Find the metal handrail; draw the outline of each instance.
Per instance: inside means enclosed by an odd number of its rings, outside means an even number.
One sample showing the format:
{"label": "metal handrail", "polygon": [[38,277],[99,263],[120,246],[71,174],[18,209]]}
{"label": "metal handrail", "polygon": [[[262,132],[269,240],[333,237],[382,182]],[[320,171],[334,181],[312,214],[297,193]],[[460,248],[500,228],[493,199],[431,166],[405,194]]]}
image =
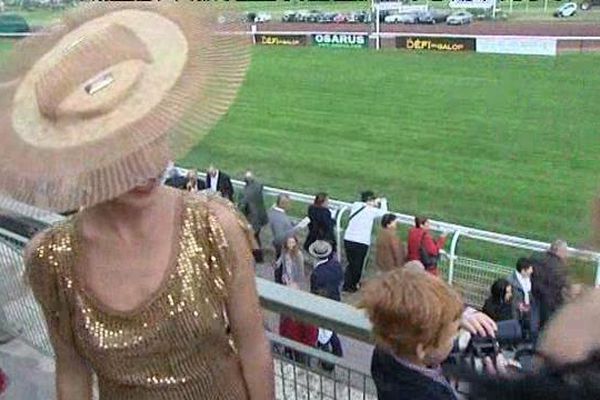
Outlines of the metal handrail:
{"label": "metal handrail", "polygon": [[[546,251],[551,247],[550,243],[473,228],[457,224],[429,219],[431,230],[443,232],[459,232],[461,236],[467,237],[492,243],[531,251],[540,252]],[[600,252],[591,251],[568,247],[568,255],[585,260],[596,261],[595,286],[600,287]],[[267,186],[263,186],[263,192],[268,195],[275,196],[282,194],[286,194],[293,200],[309,204],[313,202],[314,196],[288,190]],[[389,211],[397,217],[399,222],[406,225],[413,225],[415,216]],[[330,206],[338,209],[351,208],[352,204],[344,201],[329,199]],[[233,185],[239,188],[243,188],[245,184],[243,181],[232,179],[231,181]],[[449,256],[451,262],[455,258],[456,252],[456,247]],[[199,176],[206,178],[206,173],[198,172]],[[181,170],[185,171],[187,169],[178,167]],[[338,230],[338,239],[340,236],[340,231]]]}
{"label": "metal handrail", "polygon": [[291,289],[285,286],[257,277],[256,283],[262,307],[276,313],[287,314],[306,322],[312,324],[329,329],[341,334],[369,343],[374,343],[371,334],[371,323],[363,312],[350,305],[339,302],[298,290]]}

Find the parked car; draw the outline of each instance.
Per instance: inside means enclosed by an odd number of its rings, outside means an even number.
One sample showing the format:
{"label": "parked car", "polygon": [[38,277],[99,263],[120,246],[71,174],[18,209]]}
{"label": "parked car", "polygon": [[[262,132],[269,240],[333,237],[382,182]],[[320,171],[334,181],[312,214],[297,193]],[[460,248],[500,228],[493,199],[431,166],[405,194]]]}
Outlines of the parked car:
{"label": "parked car", "polygon": [[334,16],[333,22],[338,23],[343,23],[348,22],[348,16],[344,14],[340,13],[339,13]]}
{"label": "parked car", "polygon": [[568,2],[570,3],[566,3],[561,6],[554,12],[554,16],[558,18],[562,18],[574,16],[576,13],[578,8],[577,4],[573,2]]}
{"label": "parked car", "polygon": [[0,33],[23,33],[30,32],[30,28],[28,24],[25,19],[21,16],[17,14],[0,14]]}
{"label": "parked car", "polygon": [[384,22],[389,23],[397,23],[410,24],[414,24],[418,22],[418,13],[412,12],[404,12],[406,13],[393,14],[389,15],[385,18]]}
{"label": "parked car", "polygon": [[322,12],[317,10],[311,10],[304,14],[302,18],[302,22],[314,22],[312,23],[318,22],[318,21],[321,16]]}
{"label": "parked car", "polygon": [[259,12],[258,14],[257,12],[254,22],[257,23],[263,23],[271,21],[272,17],[271,14],[264,12]]}
{"label": "parked car", "polygon": [[459,11],[454,13],[447,17],[446,21],[448,25],[462,25],[471,23],[473,20],[473,15],[467,11]]}
{"label": "parked car", "polygon": [[282,22],[297,22],[298,14],[297,12],[293,11],[285,11],[282,17]]}
{"label": "parked car", "polygon": [[450,13],[446,11],[436,10],[430,10],[419,13],[418,18],[418,23],[433,24],[445,22],[448,17]]}
{"label": "parked car", "polygon": [[322,23],[330,23],[334,22],[334,19],[336,15],[336,13],[322,13],[317,17],[317,21],[315,22]]}
{"label": "parked car", "polygon": [[347,22],[352,23],[370,23],[372,18],[370,13],[366,11],[362,11],[358,12],[354,12],[350,13],[347,17]]}
{"label": "parked car", "polygon": [[580,9],[585,11],[589,10],[593,7],[600,6],[600,0],[584,0],[580,5]]}

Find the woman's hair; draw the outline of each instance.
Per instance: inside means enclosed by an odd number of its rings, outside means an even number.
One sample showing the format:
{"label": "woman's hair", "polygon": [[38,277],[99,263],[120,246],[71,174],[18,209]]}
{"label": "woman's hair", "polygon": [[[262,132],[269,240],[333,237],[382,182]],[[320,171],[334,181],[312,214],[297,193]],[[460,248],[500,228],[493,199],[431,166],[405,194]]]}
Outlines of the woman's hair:
{"label": "woman's hair", "polygon": [[428,218],[423,216],[418,216],[420,217],[415,217],[415,226],[418,228],[422,227],[428,220]]}
{"label": "woman's hair", "polygon": [[286,237],[285,242],[284,240],[283,250],[287,252],[288,251],[288,247],[287,244],[290,239],[293,239],[295,243],[294,247],[290,253],[293,255],[297,255],[299,253],[300,249],[299,243],[297,238],[293,235],[289,235],[291,236]]}
{"label": "woman's hair", "polygon": [[404,264],[402,268],[407,269],[405,270],[421,271],[421,272],[425,271],[425,268],[421,261],[417,260],[413,260]]}
{"label": "woman's hair", "polygon": [[383,215],[381,222],[381,226],[384,228],[386,228],[393,222],[397,219],[396,215],[390,213]]}
{"label": "woman's hair", "polygon": [[328,194],[324,192],[321,192],[316,195],[314,200],[313,205],[317,206],[321,206],[327,199],[328,198]]}
{"label": "woman's hair", "polygon": [[411,355],[415,353],[416,348],[419,343],[426,347],[435,347],[439,345],[444,331],[452,323],[460,319],[463,311],[463,303],[459,295],[447,284],[443,280],[421,271],[397,269],[369,281],[362,289],[362,295],[358,307],[366,310],[367,314],[373,325],[373,332],[377,343],[388,348],[398,355]]}
{"label": "woman's hair", "polygon": [[503,303],[505,298],[506,292],[508,287],[512,285],[505,279],[502,278],[495,280],[491,287],[491,294],[493,301],[499,303]]}

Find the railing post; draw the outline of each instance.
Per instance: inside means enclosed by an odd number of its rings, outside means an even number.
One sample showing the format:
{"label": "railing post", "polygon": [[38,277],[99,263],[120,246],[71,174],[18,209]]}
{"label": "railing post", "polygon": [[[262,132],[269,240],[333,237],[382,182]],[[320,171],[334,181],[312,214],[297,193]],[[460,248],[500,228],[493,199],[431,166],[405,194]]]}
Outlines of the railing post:
{"label": "railing post", "polygon": [[456,255],[456,249],[459,237],[460,237],[460,231],[455,231],[451,242],[450,253],[449,271],[448,276],[448,282],[451,286],[452,285],[454,272],[454,266]]}
{"label": "railing post", "polygon": [[337,249],[336,250],[338,260],[341,264],[341,251],[342,247],[341,240],[341,220],[344,213],[349,210],[349,206],[345,206],[341,208],[340,208],[337,214],[336,219],[336,245]]}

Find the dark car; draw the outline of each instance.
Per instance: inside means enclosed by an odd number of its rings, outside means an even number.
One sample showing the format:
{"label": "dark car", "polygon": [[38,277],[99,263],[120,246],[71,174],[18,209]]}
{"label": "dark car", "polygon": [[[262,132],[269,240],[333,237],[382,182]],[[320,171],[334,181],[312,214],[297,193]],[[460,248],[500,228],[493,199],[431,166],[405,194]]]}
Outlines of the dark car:
{"label": "dark car", "polygon": [[25,19],[21,16],[17,14],[0,14],[0,33],[26,33],[31,31],[29,26]]}
{"label": "dark car", "polygon": [[437,10],[430,10],[423,12],[419,13],[418,19],[419,23],[429,24],[444,23],[450,14],[449,12]]}
{"label": "dark car", "polygon": [[322,12],[317,10],[312,10],[306,15],[305,20],[305,22],[318,22],[319,18],[321,18]]}
{"label": "dark car", "polygon": [[282,18],[282,22],[298,22],[298,13],[293,11],[287,11],[283,14]]}
{"label": "dark car", "polygon": [[335,13],[323,13],[317,18],[317,22],[322,23],[333,23],[335,18],[337,14]]}

